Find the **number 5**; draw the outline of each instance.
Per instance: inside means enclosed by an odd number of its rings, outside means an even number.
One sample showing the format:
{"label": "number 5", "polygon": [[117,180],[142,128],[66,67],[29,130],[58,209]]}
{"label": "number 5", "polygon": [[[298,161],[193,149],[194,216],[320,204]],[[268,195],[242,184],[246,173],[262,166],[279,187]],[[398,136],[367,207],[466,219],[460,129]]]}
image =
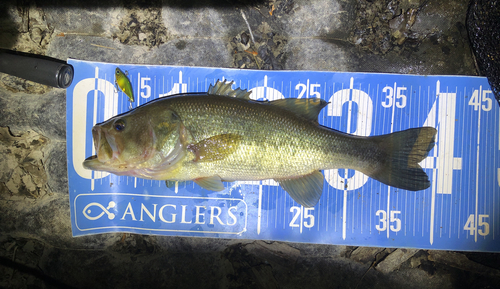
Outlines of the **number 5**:
{"label": "number 5", "polygon": [[399,214],[402,212],[400,211],[391,211],[390,214],[390,221],[391,223],[394,222],[395,224],[393,225],[391,224],[390,229],[394,232],[397,232],[401,230],[401,220],[394,215]]}
{"label": "number 5", "polygon": [[482,214],[478,215],[478,227],[484,226],[484,228],[482,229],[478,229],[478,234],[482,236],[487,236],[489,233],[489,224],[483,219],[489,217],[489,215],[480,215]]}
{"label": "number 5", "polygon": [[317,88],[319,89],[320,88],[320,84],[310,84],[310,95],[316,97],[316,98],[320,98],[321,97],[320,92],[314,90]]}
{"label": "number 5", "polygon": [[314,208],[304,208],[304,220],[309,219],[309,222],[304,222],[304,226],[308,228],[312,228],[314,226],[315,220],[314,215],[310,214],[310,211],[314,211]]}
{"label": "number 5", "polygon": [[[151,95],[151,88],[147,83],[146,85],[146,81],[150,81],[152,79],[144,77],[142,78],[141,79],[141,83],[140,87],[141,91],[141,97],[144,98],[149,98]],[[146,91],[146,93],[145,93],[141,90],[145,89]]]}

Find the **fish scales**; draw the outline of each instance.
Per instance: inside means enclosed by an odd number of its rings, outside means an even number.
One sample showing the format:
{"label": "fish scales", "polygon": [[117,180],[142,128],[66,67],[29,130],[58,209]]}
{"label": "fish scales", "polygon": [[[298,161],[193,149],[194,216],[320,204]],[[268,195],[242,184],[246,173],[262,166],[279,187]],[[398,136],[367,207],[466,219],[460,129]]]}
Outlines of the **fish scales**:
{"label": "fish scales", "polygon": [[[198,95],[194,96],[181,96],[171,100],[169,104],[170,108],[178,113],[187,129],[191,132],[195,142],[214,136],[229,133],[233,133],[243,136],[237,151],[229,155],[225,159],[208,163],[193,163],[193,167],[187,167],[183,175],[188,179],[193,179],[191,174],[208,176],[217,171],[221,178],[244,180],[252,180],[268,178],[279,178],[300,176],[326,167],[339,168],[345,167],[350,158],[359,154],[354,147],[332,131],[321,128],[299,116],[282,109],[277,109],[268,104],[264,104],[232,98],[209,95]],[[332,143],[337,145],[333,148],[342,153],[336,153],[332,148]],[[183,115],[194,116],[183,119]]]}

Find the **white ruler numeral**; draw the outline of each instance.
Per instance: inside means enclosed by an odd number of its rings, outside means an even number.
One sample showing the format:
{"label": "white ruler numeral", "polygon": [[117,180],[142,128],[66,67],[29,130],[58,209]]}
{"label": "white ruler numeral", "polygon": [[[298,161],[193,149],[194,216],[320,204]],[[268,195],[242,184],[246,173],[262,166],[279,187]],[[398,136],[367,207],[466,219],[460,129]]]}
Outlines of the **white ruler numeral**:
{"label": "white ruler numeral", "polygon": [[401,214],[401,211],[393,211],[395,210],[390,211],[390,217],[388,220],[387,216],[387,212],[383,210],[378,210],[375,215],[379,217],[379,220],[380,223],[375,226],[378,231],[386,231],[388,226],[389,226],[390,231],[397,232],[401,230],[401,219],[400,219],[395,215],[400,214]]}
{"label": "white ruler numeral", "polygon": [[491,90],[482,90],[482,94],[479,90],[474,90],[472,95],[468,103],[468,105],[473,106],[475,111],[479,111],[477,110],[481,109],[484,111],[490,111],[492,108],[493,101],[492,100],[489,96],[489,94],[493,94]]}
{"label": "white ruler numeral", "polygon": [[316,89],[320,89],[320,84],[310,84],[310,80],[308,78],[306,84],[300,83],[295,86],[295,90],[299,90],[299,94],[297,98],[300,99],[304,97],[309,98],[309,96],[313,96],[316,98],[320,98],[321,96],[319,91],[316,91]]}
{"label": "white ruler numeral", "polygon": [[433,155],[426,158],[422,164],[422,168],[436,169],[437,177],[432,179],[436,184],[436,193],[441,194],[451,194],[451,188],[453,177],[453,170],[460,170],[462,167],[462,158],[454,158],[454,146],[456,107],[456,93],[441,93],[439,89],[440,84],[438,80],[437,85],[437,98],[432,107],[423,126],[429,126],[438,128],[437,140]]}
{"label": "white ruler numeral", "polygon": [[[342,107],[347,102],[349,106],[348,115],[344,117],[348,118],[347,133],[362,136],[367,136],[371,135],[373,114],[373,102],[370,96],[362,90],[354,89],[353,84],[353,78],[351,78],[349,89],[343,89],[334,93],[330,99],[327,109],[328,116],[342,116]],[[347,189],[350,190],[355,190],[360,188],[368,181],[368,177],[357,170],[352,177],[348,178],[346,169],[344,176],[340,176],[338,168],[331,170],[327,170],[324,172],[327,182],[333,187],[340,190],[346,190],[346,184],[348,184]],[[351,133],[352,103],[356,103],[358,106],[358,112],[356,116],[356,129]]]}
{"label": "white ruler numeral", "polygon": [[479,214],[477,220],[477,226],[475,220],[475,216],[474,214],[470,214],[468,218],[466,223],[463,228],[464,230],[469,231],[470,235],[475,235],[476,230],[479,235],[483,236],[487,236],[490,232],[489,228],[489,224],[485,219],[489,217],[489,215]]}
{"label": "white ruler numeral", "polygon": [[290,212],[294,214],[292,219],[289,224],[289,226],[293,228],[294,227],[300,228],[300,233],[302,233],[302,227],[310,228],[314,227],[315,223],[315,216],[310,212],[314,211],[314,208],[304,208],[303,206],[297,207],[299,206],[293,206],[290,208]]}
{"label": "white ruler numeral", "polygon": [[405,87],[397,87],[395,82],[394,84],[394,88],[390,86],[387,86],[382,89],[383,93],[386,93],[386,97],[385,101],[380,104],[385,108],[389,108],[393,106],[394,104],[394,100],[396,103],[396,107],[399,108],[405,108],[407,103],[407,98],[405,94],[402,93],[408,89]]}

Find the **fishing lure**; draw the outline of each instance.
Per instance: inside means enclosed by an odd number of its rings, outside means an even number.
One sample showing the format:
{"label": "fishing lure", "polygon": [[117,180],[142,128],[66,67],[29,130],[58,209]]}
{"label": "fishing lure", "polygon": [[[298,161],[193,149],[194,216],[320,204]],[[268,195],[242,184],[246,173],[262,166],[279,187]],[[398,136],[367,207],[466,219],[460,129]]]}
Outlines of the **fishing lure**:
{"label": "fishing lure", "polygon": [[126,94],[130,101],[130,102],[134,102],[134,97],[132,87],[130,82],[127,76],[117,67],[115,70],[115,82],[122,92]]}

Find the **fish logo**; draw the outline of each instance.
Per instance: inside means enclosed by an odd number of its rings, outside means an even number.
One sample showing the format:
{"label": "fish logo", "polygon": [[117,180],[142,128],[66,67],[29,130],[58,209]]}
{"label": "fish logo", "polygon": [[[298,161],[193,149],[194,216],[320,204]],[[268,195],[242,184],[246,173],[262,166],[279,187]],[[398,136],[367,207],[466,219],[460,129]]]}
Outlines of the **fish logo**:
{"label": "fish logo", "polygon": [[[100,219],[103,215],[107,214],[107,216],[109,220],[113,220],[116,216],[115,214],[110,212],[109,210],[116,207],[116,203],[114,201],[110,201],[107,207],[105,207],[101,204],[96,202],[89,203],[83,210],[83,214],[87,219],[92,221]],[[96,215],[92,216],[95,212],[93,208],[91,207],[98,207],[98,213],[100,208],[100,213]]]}

